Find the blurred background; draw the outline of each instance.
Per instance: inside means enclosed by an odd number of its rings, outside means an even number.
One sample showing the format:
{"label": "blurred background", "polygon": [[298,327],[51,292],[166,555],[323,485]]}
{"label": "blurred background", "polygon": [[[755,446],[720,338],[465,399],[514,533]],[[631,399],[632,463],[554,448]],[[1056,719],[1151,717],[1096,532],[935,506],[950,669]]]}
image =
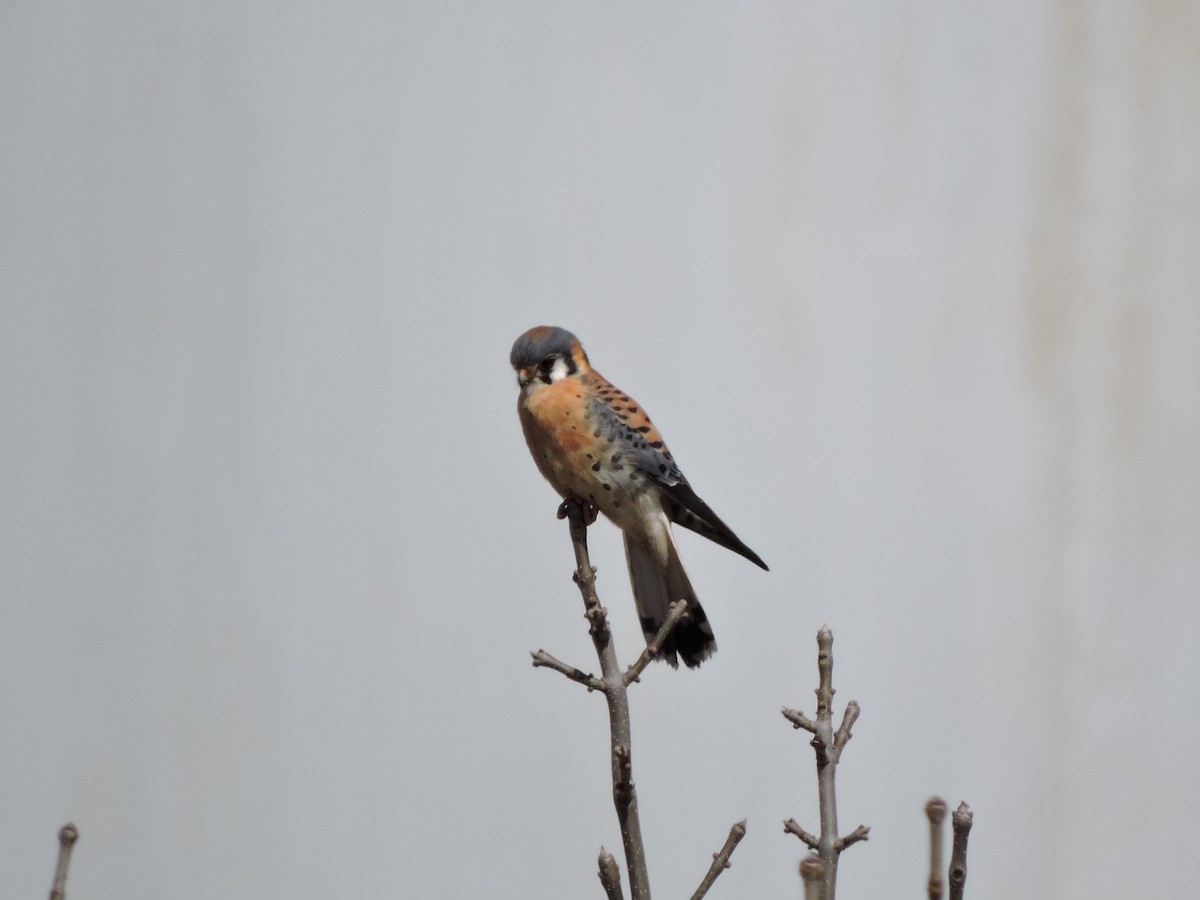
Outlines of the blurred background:
{"label": "blurred background", "polygon": [[[635,770],[653,884],[660,897],[689,896],[736,819],[750,831],[710,897],[797,897],[801,846],[781,820],[818,828],[813,752],[778,708],[814,709],[817,628],[833,628],[837,700],[864,708],[838,773],[842,831],[869,823],[872,837],[842,858],[841,897],[924,896],[929,796],[974,807],[968,894],[972,898],[1186,896],[1200,786],[1200,54],[1200,8],[1194,3],[760,3],[32,2],[5,0],[0,16],[0,891],[11,898],[45,895],[63,821],[80,826],[69,897],[598,897],[596,853],[621,847],[610,797],[605,703],[528,659],[537,647],[594,670],[566,529],[522,442],[507,354],[516,335],[541,322],[575,330],[599,370],[646,405],[699,494],[773,567],[769,574],[686,532],[680,546],[721,648],[698,673],[654,667],[633,693]],[[642,649],[615,528],[592,529],[593,558],[624,662]]]}

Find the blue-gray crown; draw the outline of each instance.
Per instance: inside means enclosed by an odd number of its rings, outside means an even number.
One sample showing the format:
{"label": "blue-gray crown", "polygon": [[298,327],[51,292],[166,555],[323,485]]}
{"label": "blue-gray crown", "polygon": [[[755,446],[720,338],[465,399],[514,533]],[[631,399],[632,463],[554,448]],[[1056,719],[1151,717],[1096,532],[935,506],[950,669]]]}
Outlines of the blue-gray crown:
{"label": "blue-gray crown", "polygon": [[560,355],[569,359],[576,338],[572,333],[561,327],[549,326],[538,326],[528,330],[514,342],[510,355],[510,363],[514,369],[538,366],[549,355]]}

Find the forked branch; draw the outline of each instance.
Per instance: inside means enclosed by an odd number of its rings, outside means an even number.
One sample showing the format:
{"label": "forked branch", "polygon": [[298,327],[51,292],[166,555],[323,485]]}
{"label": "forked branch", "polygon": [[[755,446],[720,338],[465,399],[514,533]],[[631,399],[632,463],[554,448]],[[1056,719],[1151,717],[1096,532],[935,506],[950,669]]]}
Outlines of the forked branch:
{"label": "forked branch", "polygon": [[[573,579],[579,588],[601,672],[599,677],[563,662],[542,649],[531,653],[533,666],[551,669],[605,697],[610,720],[610,753],[613,796],[623,843],[632,900],[650,900],[648,872],[638,813],[636,790],[633,778],[628,686],[635,682],[665,644],[673,630],[688,613],[688,601],[680,600],[671,604],[664,623],[635,662],[625,671],[620,670],[606,615],[595,590],[595,570],[590,561],[587,543],[587,527],[595,518],[595,509],[568,499],[559,507],[559,517],[568,520],[576,562]],[[703,897],[721,872],[730,865],[729,858],[746,831],[744,821],[734,825],[721,851],[715,854],[713,863],[692,900]],[[619,868],[613,856],[602,848],[598,863],[598,873],[609,900],[623,900]]]}
{"label": "forked branch", "polygon": [[[816,718],[810,719],[798,710],[784,708],[782,714],[795,728],[809,731],[813,736],[810,742],[816,757],[821,830],[819,838],[804,830],[793,818],[784,822],[785,831],[798,837],[820,857],[821,900],[834,900],[838,860],[842,851],[854,844],[868,839],[869,827],[861,825],[843,837],[838,832],[836,797],[836,768],[843,750],[852,736],[851,731],[861,711],[854,700],[847,704],[840,726],[834,733],[832,722],[832,701],[835,691],[832,685],[832,633],[826,625],[817,634],[819,679]],[[806,896],[810,889],[813,870],[810,865],[806,886]]]}

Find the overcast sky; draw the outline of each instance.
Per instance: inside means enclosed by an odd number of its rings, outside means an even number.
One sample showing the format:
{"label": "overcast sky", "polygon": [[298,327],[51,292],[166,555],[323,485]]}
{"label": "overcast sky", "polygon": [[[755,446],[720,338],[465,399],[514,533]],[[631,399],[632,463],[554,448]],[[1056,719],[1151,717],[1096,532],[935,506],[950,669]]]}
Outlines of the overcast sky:
{"label": "overcast sky", "polygon": [[[748,818],[748,835],[710,897],[797,897],[801,843],[781,830],[785,818],[818,828],[813,752],[778,708],[813,710],[818,627],[834,629],[836,705],[856,698],[863,711],[838,775],[842,831],[869,823],[872,837],[842,858],[841,897],[922,897],[928,845],[922,806],[933,793],[975,808],[968,891],[972,899],[1186,896],[1200,787],[1200,467],[1200,13],[1195,4],[955,3],[185,3],[3,2],[0,11],[0,894],[27,898],[48,892],[60,824],[80,826],[70,898],[597,898],[596,853],[621,847],[611,802],[604,700],[529,662],[534,648],[595,670],[556,497],[529,460],[517,421],[509,345],[532,324],[562,325],[578,333],[597,368],[646,407],[697,491],[771,566],[769,574],[689,533],[680,550],[716,632],[720,652],[697,673],[654,666],[632,692],[635,774],[656,896],[690,896],[734,820]],[[592,529],[593,559],[623,661],[642,649],[617,531],[603,521]]]}

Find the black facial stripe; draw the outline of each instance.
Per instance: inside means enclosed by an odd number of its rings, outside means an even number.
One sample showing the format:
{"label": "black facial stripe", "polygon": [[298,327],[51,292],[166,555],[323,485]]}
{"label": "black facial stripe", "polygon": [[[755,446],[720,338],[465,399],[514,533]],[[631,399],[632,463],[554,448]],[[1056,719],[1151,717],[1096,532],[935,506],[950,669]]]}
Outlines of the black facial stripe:
{"label": "black facial stripe", "polygon": [[576,374],[578,368],[571,354],[567,353],[561,355],[557,354],[551,355],[538,364],[538,379],[547,384],[552,384],[552,371],[560,358],[565,364],[567,377]]}

